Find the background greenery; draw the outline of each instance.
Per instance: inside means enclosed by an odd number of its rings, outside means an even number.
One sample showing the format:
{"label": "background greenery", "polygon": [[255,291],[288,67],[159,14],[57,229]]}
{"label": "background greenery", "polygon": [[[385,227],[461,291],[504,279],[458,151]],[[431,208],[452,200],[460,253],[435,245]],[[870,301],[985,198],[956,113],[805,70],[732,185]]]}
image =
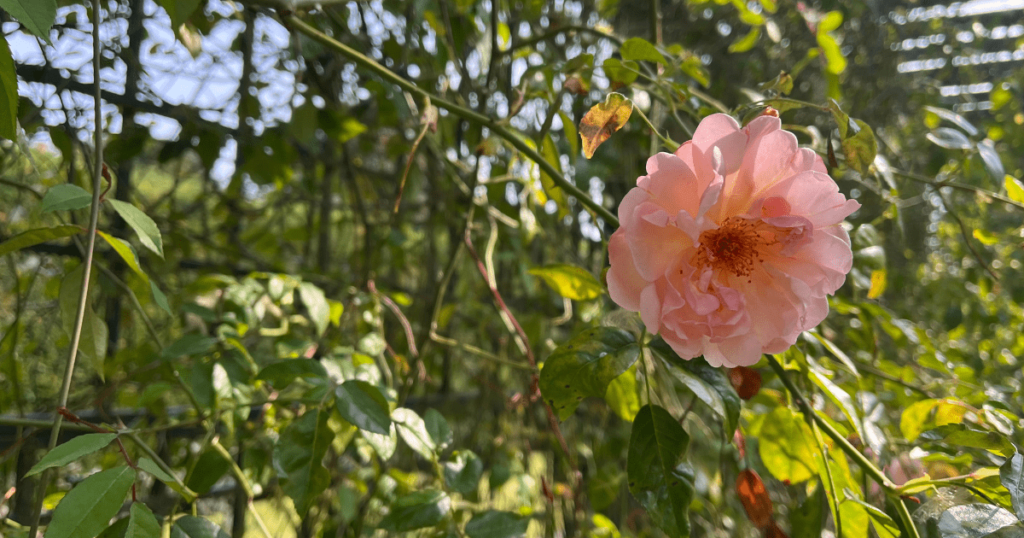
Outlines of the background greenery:
{"label": "background greenery", "polygon": [[[494,536],[929,536],[1024,537],[1021,377],[1024,234],[1024,72],[1019,61],[983,54],[1024,49],[1019,11],[962,17],[912,2],[896,8],[883,2],[426,0],[353,2],[169,0],[101,1],[104,179],[93,278],[57,450],[46,443],[61,396],[81,288],[95,167],[91,2],[0,0],[5,38],[0,46],[0,371],[0,535],[27,536],[41,506],[47,536]],[[783,124],[824,157],[843,191],[864,204],[849,220],[856,264],[825,322],[784,355],[732,372],[678,359],[605,295],[602,278],[615,208],[653,153],[688,139],[702,116],[721,111],[747,121],[768,105],[782,112]],[[624,121],[588,160],[585,113],[606,100]],[[942,69],[906,73],[905,61],[947,58]],[[987,94],[966,89],[989,82]]]}

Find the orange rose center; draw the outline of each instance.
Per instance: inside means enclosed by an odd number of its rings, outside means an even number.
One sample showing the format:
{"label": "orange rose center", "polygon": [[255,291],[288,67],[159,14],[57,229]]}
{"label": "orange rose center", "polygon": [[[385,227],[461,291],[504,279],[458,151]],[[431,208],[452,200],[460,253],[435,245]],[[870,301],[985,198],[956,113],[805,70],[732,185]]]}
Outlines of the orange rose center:
{"label": "orange rose center", "polygon": [[779,244],[779,234],[785,234],[786,231],[767,224],[760,220],[754,220],[741,217],[729,217],[717,229],[707,230],[700,235],[698,251],[694,265],[699,268],[710,266],[715,272],[727,272],[737,276],[747,277],[762,262],[765,248]]}

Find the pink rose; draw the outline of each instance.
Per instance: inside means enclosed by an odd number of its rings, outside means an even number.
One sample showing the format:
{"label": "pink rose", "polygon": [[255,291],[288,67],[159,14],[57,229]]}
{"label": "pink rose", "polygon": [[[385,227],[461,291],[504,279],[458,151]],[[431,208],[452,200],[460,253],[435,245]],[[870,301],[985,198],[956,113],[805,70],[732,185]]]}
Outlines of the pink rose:
{"label": "pink rose", "polygon": [[713,366],[747,366],[755,364],[763,353],[780,353],[793,344],[800,333],[819,324],[828,313],[827,297],[841,286],[852,266],[850,239],[840,223],[861,205],[845,198],[815,152],[798,146],[796,136],[782,129],[779,117],[759,116],[743,128],[729,115],[717,114],[703,119],[693,137],[673,154],[660,153],[647,160],[647,173],[622,200],[617,213],[622,225],[609,239],[610,268],[607,275],[610,298],[627,310],[638,311],[649,332],[658,333],[685,360],[701,355]]}

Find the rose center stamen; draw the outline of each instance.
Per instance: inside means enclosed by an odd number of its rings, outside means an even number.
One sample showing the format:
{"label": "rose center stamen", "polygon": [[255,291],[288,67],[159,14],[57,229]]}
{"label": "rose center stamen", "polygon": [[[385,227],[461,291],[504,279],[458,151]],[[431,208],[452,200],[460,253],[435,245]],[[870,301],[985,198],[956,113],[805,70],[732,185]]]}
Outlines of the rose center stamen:
{"label": "rose center stamen", "polygon": [[717,272],[727,272],[737,276],[749,277],[758,264],[763,262],[763,249],[779,243],[777,236],[779,230],[758,220],[752,220],[741,217],[730,217],[718,228],[703,232],[700,236],[696,263],[697,267],[710,267]]}

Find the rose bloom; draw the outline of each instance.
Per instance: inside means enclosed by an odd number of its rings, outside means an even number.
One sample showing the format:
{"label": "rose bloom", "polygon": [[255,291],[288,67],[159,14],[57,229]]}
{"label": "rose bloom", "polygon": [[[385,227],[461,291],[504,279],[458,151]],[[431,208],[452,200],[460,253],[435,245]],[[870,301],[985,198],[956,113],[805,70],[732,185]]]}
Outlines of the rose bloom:
{"label": "rose bloom", "polygon": [[798,146],[796,136],[782,129],[779,118],[763,114],[743,128],[729,115],[717,114],[703,119],[692,138],[673,154],[660,153],[647,160],[647,173],[621,201],[618,211],[621,227],[610,237],[607,281],[611,299],[627,310],[638,311],[649,332],[659,334],[682,359],[703,355],[712,366],[752,366],[765,353],[780,353],[793,344],[800,333],[817,325],[828,315],[827,297],[841,286],[852,266],[850,239],[840,223],[861,205],[843,196],[816,153]]}

